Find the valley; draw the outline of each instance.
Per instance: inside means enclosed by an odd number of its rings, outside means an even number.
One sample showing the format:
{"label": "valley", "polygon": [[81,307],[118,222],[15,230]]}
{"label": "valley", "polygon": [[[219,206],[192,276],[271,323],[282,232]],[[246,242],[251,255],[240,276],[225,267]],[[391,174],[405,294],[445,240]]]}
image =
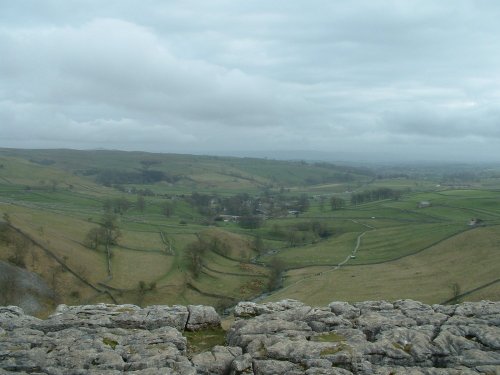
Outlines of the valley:
{"label": "valley", "polygon": [[220,312],[242,300],[262,299],[266,301],[295,298],[311,305],[323,305],[335,300],[350,301],[411,298],[427,303],[442,303],[500,299],[500,168],[496,166],[352,166],[315,162],[113,151],[39,150],[0,149],[0,260],[38,275],[52,292],[40,295],[17,280],[15,272],[0,279],[4,293],[0,302],[24,305],[41,315],[50,311],[56,304],[131,303],[143,306],[158,304],[202,304],[215,306]]}

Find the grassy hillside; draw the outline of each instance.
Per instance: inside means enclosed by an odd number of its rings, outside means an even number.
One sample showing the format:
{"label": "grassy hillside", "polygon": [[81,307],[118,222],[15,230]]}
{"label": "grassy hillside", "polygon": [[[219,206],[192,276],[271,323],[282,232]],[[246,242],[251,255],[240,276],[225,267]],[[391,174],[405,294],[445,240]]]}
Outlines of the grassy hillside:
{"label": "grassy hillside", "polygon": [[284,298],[295,298],[313,305],[321,305],[333,300],[355,301],[385,299],[390,300],[409,298],[429,303],[441,303],[448,300],[454,296],[454,287],[462,293],[479,288],[476,292],[466,296],[464,300],[500,299],[500,281],[484,289],[480,287],[499,279],[500,254],[498,248],[500,241],[500,226],[486,227],[467,231],[428,248],[421,252],[396,260],[374,265],[346,266],[337,270],[324,267],[313,267],[294,270],[287,273],[285,288],[272,295],[268,300],[278,300]]}
{"label": "grassy hillside", "polygon": [[[428,302],[442,302],[455,295],[461,299],[498,298],[498,285],[495,281],[500,270],[497,255],[500,232],[500,193],[492,169],[480,170],[472,183],[450,179],[447,169],[413,171],[411,175],[338,166],[332,164],[277,161],[273,160],[111,151],[33,150],[0,149],[0,259],[40,275],[54,292],[54,303],[86,303],[103,302],[147,304],[206,303],[222,308],[269,291],[268,299],[297,298],[312,304],[323,304],[335,299],[355,300],[381,298],[413,298]],[[360,203],[350,203],[356,193],[370,198]],[[331,207],[331,198],[343,200],[342,207]],[[103,241],[107,229],[116,237]],[[469,226],[471,219],[479,219],[476,226]],[[380,191],[388,192],[389,198],[379,196]]]}
{"label": "grassy hillside", "polygon": [[[165,173],[166,179],[160,182],[171,184],[169,191],[176,186],[185,192],[185,189],[222,192],[227,191],[244,191],[253,190],[266,186],[285,186],[314,185],[326,182],[340,183],[367,180],[372,177],[372,173],[366,169],[337,166],[325,163],[309,163],[247,158],[240,158],[168,154],[154,154],[141,152],[54,150],[32,150],[0,149],[0,161],[8,172],[8,176],[20,183],[27,183],[21,178],[33,170],[42,169],[34,175],[43,179],[65,181],[67,176],[62,175],[61,169],[69,174],[95,177],[102,173],[120,172],[159,171]],[[9,160],[22,161],[23,166],[17,164],[13,169]],[[124,183],[124,185],[133,185],[133,183]]]}

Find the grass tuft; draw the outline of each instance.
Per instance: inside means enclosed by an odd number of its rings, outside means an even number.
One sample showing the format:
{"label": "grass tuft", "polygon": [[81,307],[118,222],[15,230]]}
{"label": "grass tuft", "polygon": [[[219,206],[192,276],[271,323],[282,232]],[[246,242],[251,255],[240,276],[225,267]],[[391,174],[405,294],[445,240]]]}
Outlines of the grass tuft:
{"label": "grass tuft", "polygon": [[115,348],[118,344],[118,342],[110,338],[105,337],[104,339],[103,337],[103,343],[108,346],[112,348],[114,350]]}
{"label": "grass tuft", "polygon": [[214,329],[208,329],[197,331],[185,331],[184,335],[187,339],[188,355],[190,356],[207,351],[218,345],[225,345],[226,343],[225,337],[226,331],[221,328],[216,328]]}
{"label": "grass tuft", "polygon": [[346,340],[347,339],[343,336],[334,332],[329,333],[311,337],[311,341],[324,342],[341,342]]}
{"label": "grass tuft", "polygon": [[349,346],[344,343],[339,343],[341,344],[334,346],[336,347],[330,347],[322,349],[320,353],[320,356],[323,356],[332,355],[348,349],[350,348]]}

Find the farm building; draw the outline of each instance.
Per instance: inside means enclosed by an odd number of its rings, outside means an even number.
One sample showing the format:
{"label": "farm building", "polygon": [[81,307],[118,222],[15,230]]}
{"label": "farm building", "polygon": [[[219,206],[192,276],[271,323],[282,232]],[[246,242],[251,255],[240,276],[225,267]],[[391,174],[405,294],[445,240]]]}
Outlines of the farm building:
{"label": "farm building", "polygon": [[431,206],[431,202],[429,201],[420,201],[417,206],[419,208],[426,208]]}
{"label": "farm building", "polygon": [[470,226],[478,226],[482,224],[483,222],[483,220],[478,218],[471,218],[468,224]]}

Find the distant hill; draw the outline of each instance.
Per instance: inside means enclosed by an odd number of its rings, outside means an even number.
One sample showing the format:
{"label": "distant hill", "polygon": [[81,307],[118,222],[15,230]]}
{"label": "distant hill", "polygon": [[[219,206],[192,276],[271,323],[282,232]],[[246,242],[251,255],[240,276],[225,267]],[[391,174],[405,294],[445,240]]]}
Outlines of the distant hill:
{"label": "distant hill", "polygon": [[233,189],[238,187],[249,188],[291,186],[307,186],[328,183],[344,183],[370,179],[375,175],[370,169],[336,165],[325,162],[288,161],[264,159],[152,153],[100,150],[85,151],[64,149],[49,150],[0,149],[0,156],[21,159],[35,166],[63,170],[68,173],[91,178],[95,181],[107,185],[152,183],[161,182],[195,188],[208,188],[212,187]]}

